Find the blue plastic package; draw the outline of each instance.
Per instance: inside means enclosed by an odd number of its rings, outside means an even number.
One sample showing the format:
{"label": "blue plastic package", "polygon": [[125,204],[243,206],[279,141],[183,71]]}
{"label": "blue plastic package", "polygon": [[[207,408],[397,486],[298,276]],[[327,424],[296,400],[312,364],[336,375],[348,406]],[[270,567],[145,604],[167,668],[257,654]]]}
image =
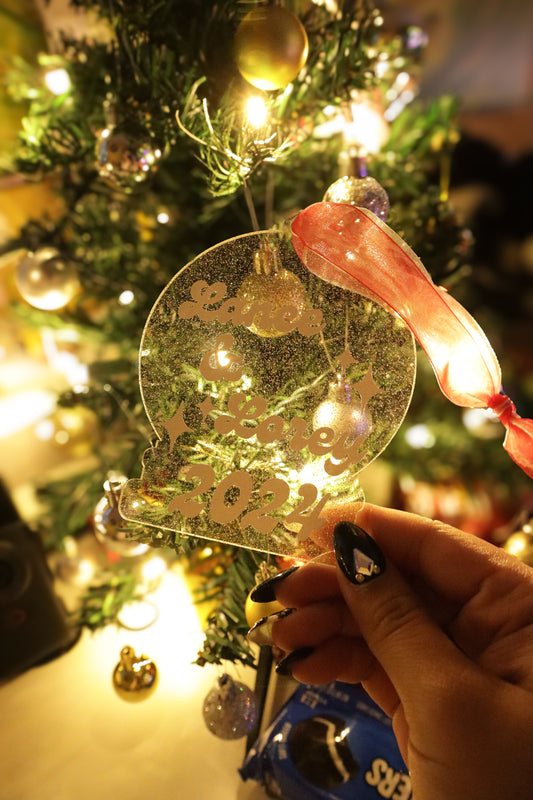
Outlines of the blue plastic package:
{"label": "blue plastic package", "polygon": [[411,800],[412,796],[409,774],[400,753],[392,730],[391,721],[359,686],[336,682],[323,686],[300,686],[282,708],[270,726],[259,738],[247,755],[240,772],[241,778],[254,780],[263,785],[269,796],[286,800],[401,800]]}

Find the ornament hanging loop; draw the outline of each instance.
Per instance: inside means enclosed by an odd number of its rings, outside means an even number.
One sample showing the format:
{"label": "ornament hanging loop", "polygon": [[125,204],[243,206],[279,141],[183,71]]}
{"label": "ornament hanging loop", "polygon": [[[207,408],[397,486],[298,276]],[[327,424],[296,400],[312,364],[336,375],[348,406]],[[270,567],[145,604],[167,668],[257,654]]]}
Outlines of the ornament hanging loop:
{"label": "ornament hanging loop", "polygon": [[271,249],[268,245],[264,245],[254,252],[253,260],[254,270],[258,275],[275,275],[278,271],[278,260],[275,250]]}

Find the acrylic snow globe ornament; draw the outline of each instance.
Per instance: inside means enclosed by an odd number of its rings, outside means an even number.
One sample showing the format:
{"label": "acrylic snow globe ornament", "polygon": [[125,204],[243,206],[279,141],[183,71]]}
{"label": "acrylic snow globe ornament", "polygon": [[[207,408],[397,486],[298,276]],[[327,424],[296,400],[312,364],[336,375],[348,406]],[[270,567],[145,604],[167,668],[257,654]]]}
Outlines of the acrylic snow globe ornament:
{"label": "acrylic snow globe ornament", "polygon": [[[144,406],[157,437],[144,455],[142,478],[128,481],[121,492],[120,511],[124,518],[136,523],[270,553],[308,559],[322,552],[317,540],[328,506],[342,501],[362,499],[356,475],[384,450],[402,421],[411,398],[415,374],[414,338],[402,321],[374,301],[328,283],[312,274],[298,258],[287,236],[269,230],[236,237],[207,250],[178,272],[156,301],[145,326],[140,349],[140,383]],[[257,263],[257,253],[276,268],[282,284],[291,287],[280,304],[276,289],[261,281],[260,288],[244,298],[241,288]]]}

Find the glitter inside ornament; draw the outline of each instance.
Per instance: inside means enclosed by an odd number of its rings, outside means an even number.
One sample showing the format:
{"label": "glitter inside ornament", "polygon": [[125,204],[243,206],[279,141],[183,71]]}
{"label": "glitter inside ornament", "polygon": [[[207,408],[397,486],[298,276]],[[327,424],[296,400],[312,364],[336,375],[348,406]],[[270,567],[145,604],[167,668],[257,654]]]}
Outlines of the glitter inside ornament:
{"label": "glitter inside ornament", "polygon": [[209,730],[216,736],[223,739],[238,739],[248,734],[254,726],[257,716],[257,704],[254,692],[241,682],[235,681],[226,673],[217,679],[216,685],[206,696],[203,703],[203,718]]}
{"label": "glitter inside ornament", "polygon": [[[141,342],[140,375],[142,398],[156,437],[144,455],[142,478],[127,481],[120,496],[121,516],[136,523],[247,548],[307,560],[321,553],[320,532],[328,505],[363,499],[355,476],[387,446],[401,422],[410,401],[415,375],[415,349],[412,335],[399,319],[371,300],[323,281],[302,265],[291,244],[280,232],[268,231],[239,236],[209,249],[177,273],[161,294],[149,315]],[[280,303],[278,282],[270,293],[264,285],[245,299],[242,289],[255,270],[258,252],[267,253],[278,277],[286,272],[295,277]],[[329,409],[326,419],[316,415]]]}
{"label": "glitter inside ornament", "polygon": [[241,22],[236,32],[234,49],[238,69],[242,76],[255,87],[266,91],[284,88],[296,77],[306,62],[308,53],[308,41],[306,32],[300,20],[291,12],[281,6],[269,5],[259,5],[247,14]]}
{"label": "glitter inside ornament", "polygon": [[55,248],[49,247],[43,247],[32,253],[28,253],[18,264],[15,275],[15,282],[18,290],[24,299],[33,307],[43,310],[56,310],[63,307],[73,298],[80,288],[77,271],[74,265],[63,258]]}
{"label": "glitter inside ornament", "polygon": [[343,203],[365,208],[371,211],[383,221],[387,219],[390,209],[390,202],[386,192],[376,179],[370,176],[362,177],[346,176],[337,180],[329,187],[324,196],[324,202]]}

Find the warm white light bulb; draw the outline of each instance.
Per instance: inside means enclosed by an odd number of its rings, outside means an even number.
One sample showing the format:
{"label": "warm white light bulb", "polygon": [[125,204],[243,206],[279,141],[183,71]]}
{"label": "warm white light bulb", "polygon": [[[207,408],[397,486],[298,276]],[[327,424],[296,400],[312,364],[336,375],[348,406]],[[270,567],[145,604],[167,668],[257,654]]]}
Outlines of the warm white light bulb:
{"label": "warm white light bulb", "polygon": [[167,564],[165,560],[158,556],[154,556],[144,564],[141,571],[143,579],[147,582],[150,582],[159,579],[166,572]]}
{"label": "warm white light bulb", "polygon": [[219,365],[223,367],[227,366],[230,362],[227,351],[220,349],[222,350],[218,350],[216,354]]}
{"label": "warm white light bulb", "polygon": [[254,128],[258,128],[264,125],[267,119],[268,111],[267,107],[262,97],[256,95],[249,97],[246,103],[246,111],[248,123]]}
{"label": "warm white light bulb", "polygon": [[410,446],[415,449],[430,448],[434,446],[436,439],[432,431],[425,424],[417,424],[408,428],[405,432],[405,439]]}
{"label": "warm white light bulb", "polygon": [[64,68],[57,68],[47,72],[44,77],[45,83],[49,90],[54,94],[59,96],[69,91],[71,87],[71,83],[70,78],[67,72]]}
{"label": "warm white light bulb", "polygon": [[134,293],[130,290],[125,290],[119,295],[118,299],[120,304],[125,305],[129,305],[134,299]]}
{"label": "warm white light bulb", "polygon": [[376,153],[380,150],[387,140],[389,136],[389,127],[382,114],[377,108],[368,104],[364,102],[355,102],[351,104],[352,122],[346,124],[344,131],[344,137],[347,144],[355,144],[363,147],[366,152],[371,153]]}

